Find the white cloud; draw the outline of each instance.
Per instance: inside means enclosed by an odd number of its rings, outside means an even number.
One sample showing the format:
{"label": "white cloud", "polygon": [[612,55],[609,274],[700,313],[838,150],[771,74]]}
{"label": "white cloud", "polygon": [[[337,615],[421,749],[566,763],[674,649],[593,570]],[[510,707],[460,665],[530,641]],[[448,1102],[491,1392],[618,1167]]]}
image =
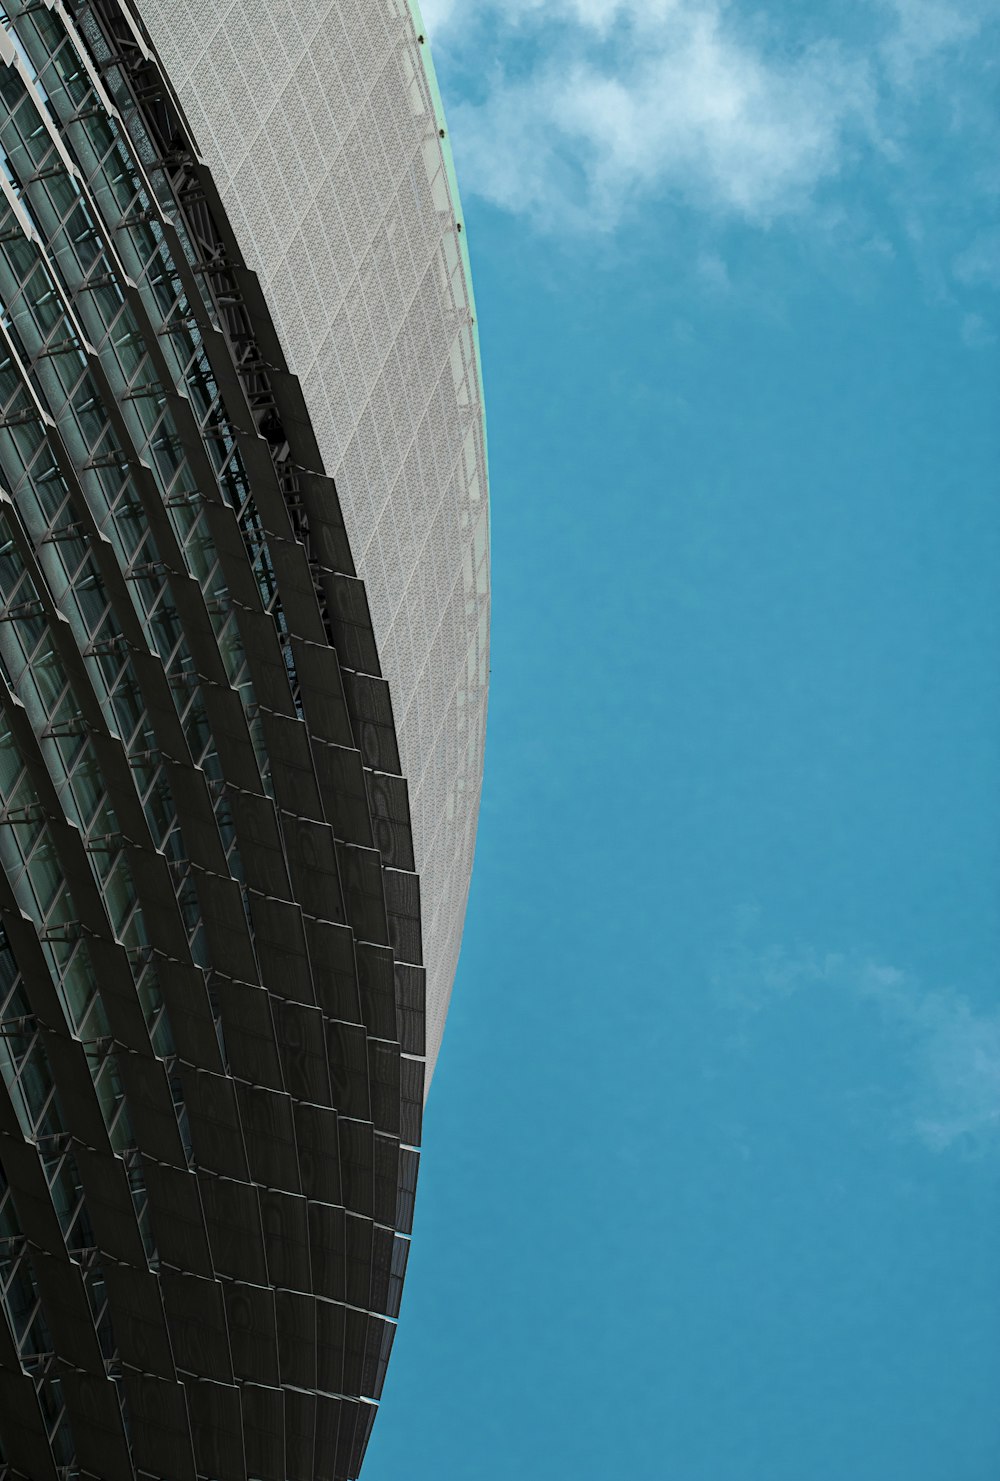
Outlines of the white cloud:
{"label": "white cloud", "polygon": [[984,1013],[977,1011],[966,997],[953,990],[929,991],[903,971],[867,963],[855,970],[854,988],[877,1008],[893,1027],[909,1036],[911,1062],[916,1074],[916,1092],[908,1111],[913,1132],[932,1150],[942,1150],[952,1146],[1000,1148],[1000,1012]]}
{"label": "white cloud", "polygon": [[969,0],[962,8],[948,0],[881,0],[882,27],[878,44],[867,47],[830,37],[806,43],[768,27],[758,14],[721,0],[464,0],[426,0],[427,22],[444,55],[460,59],[472,94],[450,110],[464,187],[509,210],[528,213],[541,225],[605,230],[615,227],[636,203],[654,195],[682,199],[757,224],[803,209],[863,151],[894,152],[883,118],[887,96],[913,87],[915,75],[931,56],[968,41],[980,24],[980,11],[996,0]]}
{"label": "white cloud", "polygon": [[1000,1011],[982,1012],[967,997],[952,989],[930,990],[911,974],[876,960],[846,953],[790,952],[778,946],[756,952],[739,946],[721,960],[712,980],[717,994],[744,1025],[735,1040],[744,1044],[756,1033],[766,1032],[768,1020],[792,996],[809,993],[820,996],[823,1013],[862,1003],[881,1019],[895,1039],[907,1072],[902,1077],[890,1066],[886,1079],[899,1083],[886,1131],[915,1139],[935,1153],[951,1148],[969,1152],[1000,1151]]}
{"label": "white cloud", "polygon": [[[589,37],[599,36],[615,22],[626,27],[624,42],[597,55],[565,40],[557,50],[575,53],[542,63],[517,79],[498,78],[482,105],[460,107],[455,116],[464,176],[480,194],[507,208],[603,229],[616,225],[630,201],[668,190],[750,219],[765,220],[799,206],[817,184],[840,169],[846,132],[870,113],[872,98],[866,63],[847,59],[835,44],[814,45],[791,62],[770,61],[728,31],[716,6],[672,0],[641,8],[592,0],[566,0],[562,11]],[[520,16],[529,14],[528,0],[521,0]]]}
{"label": "white cloud", "polygon": [[935,1151],[957,1144],[979,1146],[998,1143],[1000,1131],[1000,1015],[977,1015],[961,997],[927,997],[921,1006],[921,1027],[924,1031],[920,1049],[928,1090],[925,1106],[919,1111],[914,1126],[923,1141]]}

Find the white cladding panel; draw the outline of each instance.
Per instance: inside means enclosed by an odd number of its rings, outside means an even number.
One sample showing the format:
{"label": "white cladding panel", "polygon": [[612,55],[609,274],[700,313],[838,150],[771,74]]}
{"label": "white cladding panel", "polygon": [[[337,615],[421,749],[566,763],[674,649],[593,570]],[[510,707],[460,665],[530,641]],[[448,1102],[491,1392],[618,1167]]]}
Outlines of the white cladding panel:
{"label": "white cladding panel", "polygon": [[427,988],[428,1080],[439,1048],[461,941],[480,799],[488,674],[489,552],[486,467],[480,384],[470,324],[469,297],[431,95],[407,0],[148,0],[137,6],[172,80],[203,157],[210,166],[246,261],[261,279],[290,369],[299,377],[326,469],[336,482],[354,557],[366,587],[384,675],[388,679],[411,807],[416,864],[420,875]]}

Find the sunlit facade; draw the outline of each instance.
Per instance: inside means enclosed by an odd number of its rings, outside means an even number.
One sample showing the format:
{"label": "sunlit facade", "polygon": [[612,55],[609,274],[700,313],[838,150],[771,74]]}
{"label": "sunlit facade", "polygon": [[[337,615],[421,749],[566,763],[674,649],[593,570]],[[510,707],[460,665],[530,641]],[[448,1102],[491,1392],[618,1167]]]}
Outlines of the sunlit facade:
{"label": "sunlit facade", "polygon": [[419,15],[403,0],[203,6],[186,0],[6,0],[0,37],[0,1051],[0,1476],[300,1481],[357,1476],[382,1390],[409,1249],[423,1101],[442,1033],[460,943],[478,812],[488,672],[489,548],[486,456],[474,305],[451,156]]}

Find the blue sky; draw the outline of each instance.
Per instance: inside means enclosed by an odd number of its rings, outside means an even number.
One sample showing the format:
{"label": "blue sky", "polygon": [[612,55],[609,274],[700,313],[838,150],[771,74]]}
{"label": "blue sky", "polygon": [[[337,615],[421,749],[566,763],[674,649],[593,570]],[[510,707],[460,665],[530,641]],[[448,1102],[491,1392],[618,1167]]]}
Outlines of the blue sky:
{"label": "blue sky", "polygon": [[755,7],[704,0],[427,0],[425,12],[449,117],[473,255],[489,416],[493,511],[493,665],[487,775],[472,898],[453,1006],[427,1114],[415,1242],[398,1339],[364,1474],[380,1481],[997,1481],[1000,1459],[1000,360],[1000,174],[995,107],[1000,5],[924,0]]}

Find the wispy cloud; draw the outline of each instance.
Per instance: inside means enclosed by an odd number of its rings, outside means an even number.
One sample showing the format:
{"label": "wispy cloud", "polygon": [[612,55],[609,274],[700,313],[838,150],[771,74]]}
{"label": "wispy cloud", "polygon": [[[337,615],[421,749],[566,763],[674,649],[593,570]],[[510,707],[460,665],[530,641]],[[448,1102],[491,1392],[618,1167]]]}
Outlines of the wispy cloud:
{"label": "wispy cloud", "polygon": [[880,0],[866,38],[781,31],[756,12],[718,0],[445,0],[426,0],[425,13],[432,37],[468,84],[465,98],[450,108],[465,188],[548,227],[605,231],[615,228],[639,202],[665,196],[759,225],[803,210],[866,154],[887,161],[899,157],[907,131],[900,112],[918,109],[928,67],[936,59],[969,46],[997,7],[995,0]]}
{"label": "wispy cloud", "polygon": [[960,330],[963,342],[968,349],[990,349],[997,344],[997,335],[986,318],[982,314],[968,312],[962,315]]}
{"label": "wispy cloud", "polygon": [[992,0],[965,0],[960,4],[950,0],[883,0],[892,23],[880,46],[881,58],[892,79],[898,83],[911,84],[920,68],[935,59],[943,51],[973,40],[978,34],[993,8]]}
{"label": "wispy cloud", "polygon": [[969,286],[984,286],[1000,290],[1000,226],[981,229],[969,244],[957,257],[954,264],[955,277],[961,282]]}
{"label": "wispy cloud", "polygon": [[837,952],[791,951],[775,945],[758,952],[739,945],[721,957],[714,975],[714,988],[742,1026],[737,1038],[742,1044],[768,1031],[768,1021],[787,999],[811,993],[817,1000],[818,1022],[828,1023],[827,1013],[863,1007],[883,1022],[896,1044],[905,1072],[887,1066],[887,1098],[892,1107],[885,1129],[918,1141],[934,1153],[953,1148],[969,1153],[1000,1152],[1000,1011],[982,1012],[967,996],[951,988],[931,989],[910,973],[868,957]]}

